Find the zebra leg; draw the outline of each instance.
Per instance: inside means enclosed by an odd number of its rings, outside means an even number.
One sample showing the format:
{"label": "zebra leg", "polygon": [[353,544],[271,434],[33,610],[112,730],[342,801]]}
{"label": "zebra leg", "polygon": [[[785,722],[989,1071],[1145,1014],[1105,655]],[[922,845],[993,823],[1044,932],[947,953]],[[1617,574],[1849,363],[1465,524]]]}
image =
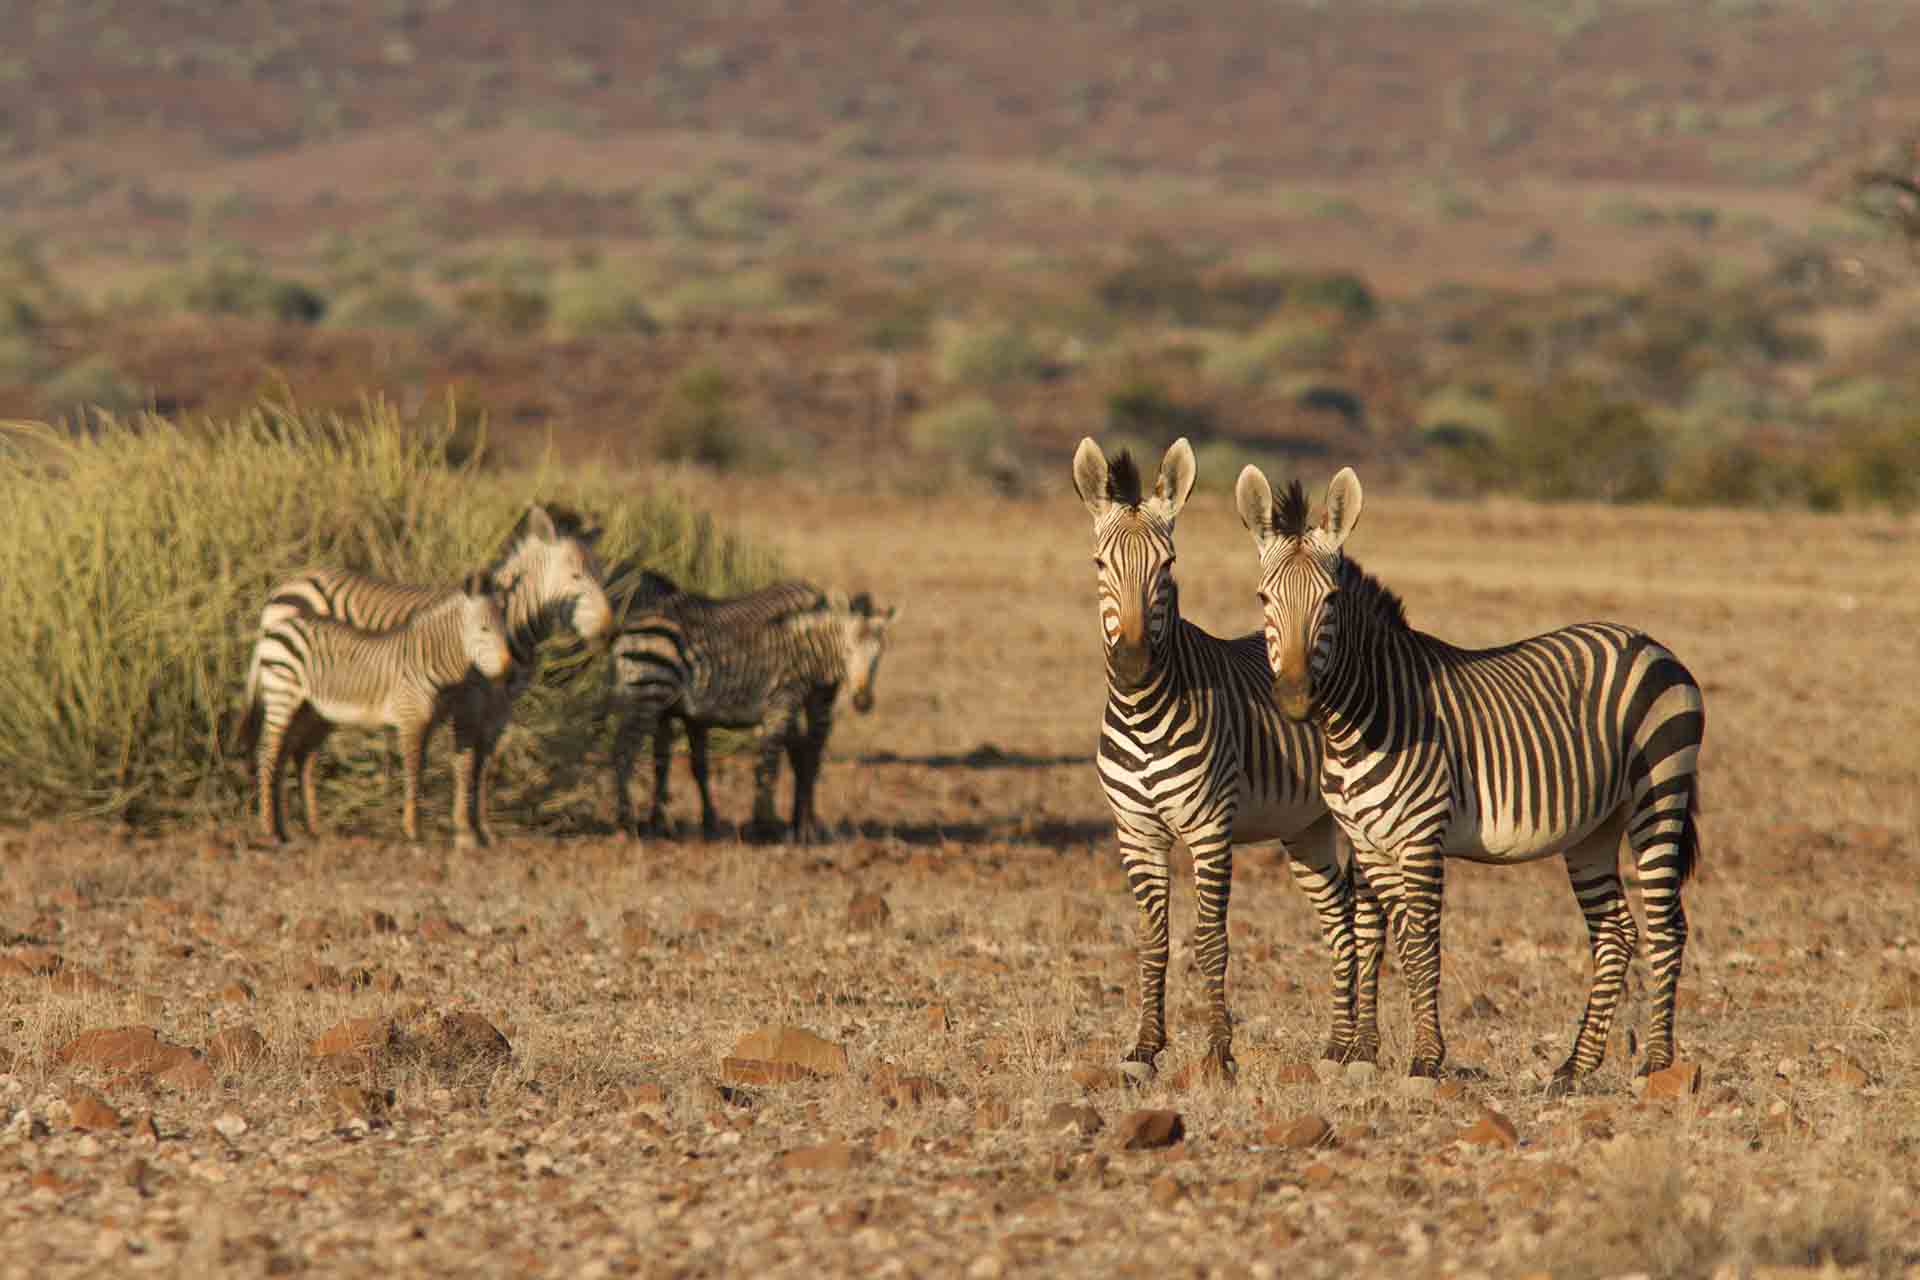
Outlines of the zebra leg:
{"label": "zebra leg", "polygon": [[1169,890],[1169,856],[1173,841],[1172,833],[1163,827],[1131,828],[1119,822],[1117,836],[1123,867],[1138,913],[1137,951],[1140,974],[1140,1021],[1135,1047],[1123,1057],[1120,1071],[1136,1084],[1150,1083],[1156,1073],[1155,1058],[1165,1046],[1165,991],[1169,952],[1168,904]]}
{"label": "zebra leg", "polygon": [[1229,946],[1227,922],[1230,901],[1233,859],[1231,828],[1233,814],[1228,813],[1217,827],[1201,835],[1186,832],[1183,837],[1192,855],[1196,909],[1196,956],[1209,992],[1209,1048],[1206,1062],[1208,1070],[1218,1078],[1231,1079],[1238,1068],[1231,1052],[1232,1022],[1226,992]]}
{"label": "zebra leg", "polygon": [[633,806],[630,788],[636,746],[642,738],[661,731],[661,719],[656,708],[639,704],[629,710],[616,728],[610,754],[615,804],[615,819],[618,829],[625,834],[640,835],[640,829]]}
{"label": "zebra leg", "polygon": [[468,849],[487,842],[479,832],[478,813],[480,777],[483,766],[483,739],[485,728],[471,706],[463,704],[454,708],[452,730],[454,741],[454,751],[452,763],[454,844],[456,849]]}
{"label": "zebra leg", "polygon": [[512,706],[512,694],[503,689],[487,689],[479,696],[483,701],[483,727],[477,742],[475,766],[475,795],[473,800],[472,823],[479,844],[486,846],[492,844],[493,836],[490,824],[490,798],[498,759],[497,752],[499,744],[509,724]]}
{"label": "zebra leg", "polygon": [[286,843],[280,780],[285,754],[285,744],[290,717],[278,715],[272,703],[266,703],[262,710],[260,731],[256,746],[254,769],[255,773],[258,834],[264,841]]}
{"label": "zebra leg", "polygon": [[318,752],[331,733],[333,727],[306,705],[298,712],[289,728],[287,746],[291,760],[298,777],[302,797],[304,821],[308,835],[316,838],[320,835],[317,802],[317,774]]}
{"label": "zebra leg", "polygon": [[1349,1061],[1378,1062],[1380,1042],[1378,1019],[1379,979],[1386,941],[1387,915],[1380,897],[1365,868],[1355,856],[1349,867],[1354,903],[1354,932],[1356,952],[1355,1009],[1355,1045]]}
{"label": "zebra leg", "polygon": [[1568,874],[1588,927],[1593,971],[1589,995],[1569,1058],[1555,1072],[1548,1089],[1556,1095],[1571,1091],[1575,1078],[1595,1071],[1603,1061],[1614,1016],[1637,941],[1637,929],[1618,876],[1619,823],[1611,821],[1566,855]]}
{"label": "zebra leg", "polygon": [[404,723],[396,727],[403,764],[403,833],[406,841],[418,844],[418,796],[429,724]]}
{"label": "zebra leg", "polygon": [[[668,813],[673,739],[675,722],[673,717],[662,714],[654,720],[652,747],[654,771],[654,782],[647,825],[648,834],[670,838],[674,832]],[[688,723],[690,746],[692,741],[692,724]]]}
{"label": "zebra leg", "polygon": [[778,816],[775,799],[778,775],[787,734],[793,731],[793,722],[799,710],[791,698],[769,700],[766,714],[758,728],[754,777],[753,813],[745,833],[748,839],[755,841],[777,840],[786,832]]}
{"label": "zebra leg", "polygon": [[1354,1059],[1356,1044],[1355,1011],[1356,947],[1354,933],[1354,904],[1351,875],[1340,863],[1334,837],[1336,829],[1331,815],[1325,815],[1289,846],[1289,866],[1292,876],[1315,910],[1332,959],[1332,1017],[1324,1058],[1340,1062]]}
{"label": "zebra leg", "polygon": [[816,787],[824,752],[824,745],[833,723],[833,693],[824,697],[810,696],[805,705],[805,732],[791,732],[787,742],[788,760],[794,776],[793,839],[802,844],[829,838],[831,833],[818,818],[815,807]]}
{"label": "zebra leg", "polygon": [[719,818],[710,787],[708,740],[709,727],[687,719],[685,723],[689,747],[690,769],[698,791],[702,808],[701,827],[703,838],[711,841],[719,836]]}
{"label": "zebra leg", "polygon": [[[1441,914],[1444,884],[1444,858],[1436,848],[1416,847],[1400,853],[1400,925],[1395,929],[1410,998],[1414,1037],[1409,1076],[1438,1078],[1446,1055],[1439,1019],[1439,999],[1441,968]],[[1387,900],[1390,923],[1396,907],[1391,896]]]}
{"label": "zebra leg", "polygon": [[1641,1072],[1661,1071],[1674,1064],[1674,1016],[1688,926],[1680,892],[1699,855],[1693,776],[1686,779],[1684,807],[1675,805],[1670,794],[1662,807],[1658,788],[1640,801],[1629,824],[1628,837],[1635,854],[1648,938],[1648,959],[1652,989],[1646,1053]]}

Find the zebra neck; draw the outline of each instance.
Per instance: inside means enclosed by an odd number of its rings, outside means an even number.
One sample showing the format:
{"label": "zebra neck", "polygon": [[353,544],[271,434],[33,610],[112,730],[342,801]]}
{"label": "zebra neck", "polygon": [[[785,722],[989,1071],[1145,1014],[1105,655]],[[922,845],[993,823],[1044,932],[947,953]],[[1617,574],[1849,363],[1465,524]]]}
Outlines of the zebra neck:
{"label": "zebra neck", "polygon": [[461,608],[455,607],[434,612],[406,632],[408,648],[412,650],[411,656],[436,687],[448,686],[463,679],[470,664],[463,641],[463,618]]}
{"label": "zebra neck", "polygon": [[1170,607],[1162,633],[1157,643],[1149,642],[1149,662],[1146,677],[1138,685],[1123,685],[1117,677],[1108,651],[1106,673],[1110,698],[1133,704],[1151,701],[1180,691],[1183,687],[1183,670],[1187,664],[1180,660],[1179,650],[1183,647],[1175,637],[1185,638],[1190,629],[1177,612],[1177,603]]}
{"label": "zebra neck", "polygon": [[553,633],[556,609],[535,599],[532,586],[524,582],[515,585],[506,602],[507,643],[515,665],[531,664],[535,659],[539,645]]}
{"label": "zebra neck", "polygon": [[1359,615],[1350,614],[1338,620],[1342,638],[1316,691],[1319,716],[1329,747],[1363,737],[1376,747],[1381,734],[1391,731],[1405,731],[1419,720],[1403,708],[1393,715],[1382,714],[1389,701],[1410,699],[1415,693],[1413,683],[1422,665],[1416,652],[1415,633],[1408,630],[1384,628]]}

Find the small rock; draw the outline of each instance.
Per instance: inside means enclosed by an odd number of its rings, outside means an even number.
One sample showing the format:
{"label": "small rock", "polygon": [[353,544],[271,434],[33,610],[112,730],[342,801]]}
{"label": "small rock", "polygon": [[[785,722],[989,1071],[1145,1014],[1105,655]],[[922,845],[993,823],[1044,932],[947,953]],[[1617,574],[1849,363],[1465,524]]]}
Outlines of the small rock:
{"label": "small rock", "polygon": [[245,1003],[253,1001],[255,997],[254,989],[243,980],[235,979],[227,984],[220,992],[220,998],[224,1001],[230,1003]]}
{"label": "small rock", "polygon": [[196,1056],[183,1059],[154,1076],[156,1083],[181,1092],[198,1092],[212,1089],[216,1083],[213,1071],[206,1061]]}
{"label": "small rock", "polygon": [[1276,1083],[1286,1085],[1317,1084],[1320,1080],[1320,1075],[1314,1064],[1300,1061],[1290,1061],[1279,1064],[1275,1069],[1274,1076]]}
{"label": "small rock", "polygon": [[953,1028],[953,1023],[947,1006],[943,1004],[928,1005],[923,1014],[927,1028],[941,1033],[950,1032]]}
{"label": "small rock", "polygon": [[217,1066],[234,1068],[246,1066],[265,1057],[269,1049],[264,1036],[250,1024],[222,1029],[209,1040],[206,1050],[207,1060]]}
{"label": "small rock", "polygon": [[1605,1141],[1611,1139],[1614,1133],[1611,1116],[1606,1109],[1595,1107],[1583,1113],[1575,1123],[1576,1130],[1581,1137],[1594,1141]]}
{"label": "small rock", "polygon": [[1449,1102],[1462,1101],[1468,1098],[1469,1092],[1467,1085],[1459,1079],[1447,1079],[1437,1082],[1432,1091],[1432,1095],[1436,1101]]}
{"label": "small rock", "polygon": [[213,1121],[213,1128],[229,1140],[237,1138],[248,1131],[250,1126],[246,1119],[236,1112],[226,1111]]}
{"label": "small rock", "polygon": [[1461,1130],[1458,1135],[1458,1141],[1471,1145],[1499,1147],[1505,1149],[1516,1147],[1519,1141],[1517,1130],[1509,1118],[1490,1108],[1483,1108],[1480,1118],[1471,1126]]}
{"label": "small rock", "polygon": [[1872,1082],[1868,1072],[1851,1059],[1840,1059],[1832,1064],[1827,1073],[1828,1080],[1843,1087],[1857,1089],[1866,1087]]}
{"label": "small rock", "polygon": [[416,926],[416,931],[419,937],[428,942],[445,942],[466,933],[465,927],[458,922],[443,914],[434,913],[422,916]]}
{"label": "small rock", "polygon": [[1154,1205],[1162,1209],[1170,1209],[1186,1197],[1185,1188],[1178,1178],[1171,1173],[1163,1173],[1150,1185],[1149,1198]]}
{"label": "small rock", "polygon": [[843,1171],[865,1162],[867,1155],[864,1149],[842,1141],[836,1141],[815,1146],[796,1149],[783,1153],[778,1162],[780,1167],[792,1171]]}
{"label": "small rock", "polygon": [[1084,1137],[1091,1137],[1104,1127],[1104,1122],[1095,1108],[1059,1102],[1049,1109],[1044,1122],[1047,1129],[1055,1132],[1070,1131]]}
{"label": "small rock", "polygon": [[1168,1110],[1136,1110],[1121,1120],[1115,1128],[1122,1150],[1137,1150],[1163,1148],[1184,1140],[1184,1122],[1180,1113]]}
{"label": "small rock", "polygon": [[1110,1066],[1080,1065],[1070,1069],[1070,1078],[1086,1092],[1102,1092],[1120,1087],[1122,1080],[1119,1072]]}
{"label": "small rock", "polygon": [[1309,1149],[1335,1145],[1334,1127],[1323,1116],[1307,1113],[1295,1118],[1287,1124],[1269,1126],[1264,1135],[1269,1142],[1292,1149]]}
{"label": "small rock", "polygon": [[1699,1064],[1687,1061],[1678,1061],[1668,1068],[1650,1073],[1646,1078],[1645,1098],[1649,1100],[1660,1099],[1681,1099],[1696,1093],[1700,1086],[1702,1074]]}
{"label": "small rock", "polygon": [[62,1063],[131,1072],[137,1075],[155,1074],[193,1057],[191,1049],[161,1040],[153,1027],[129,1026],[117,1028],[95,1028],[81,1033],[61,1046],[54,1055]]}
{"label": "small rock", "polygon": [[866,892],[854,895],[849,905],[847,921],[849,930],[855,932],[869,932],[885,926],[888,922],[891,914],[889,905],[884,897],[876,893]]}
{"label": "small rock", "polygon": [[820,1075],[834,1077],[844,1075],[849,1067],[845,1047],[798,1027],[783,1025],[761,1029],[742,1037],[733,1048],[731,1057],[797,1065]]}
{"label": "small rock", "polygon": [[1346,1063],[1343,1072],[1346,1083],[1350,1086],[1362,1086],[1371,1084],[1377,1075],[1378,1069],[1374,1063],[1361,1060]]}
{"label": "small rock", "polygon": [[87,1132],[116,1130],[121,1122],[121,1116],[98,1093],[83,1086],[74,1086],[67,1091],[66,1100],[70,1121],[74,1128]]}
{"label": "small rock", "polygon": [[510,1057],[513,1049],[506,1037],[485,1018],[471,1012],[461,1011],[443,1016],[428,1039],[427,1048],[435,1064],[443,1069],[451,1069],[474,1063],[498,1063]]}
{"label": "small rock", "polygon": [[330,1028],[312,1042],[311,1055],[316,1058],[354,1060],[367,1063],[399,1049],[403,1042],[399,1028],[389,1019],[367,1017],[344,1020]]}

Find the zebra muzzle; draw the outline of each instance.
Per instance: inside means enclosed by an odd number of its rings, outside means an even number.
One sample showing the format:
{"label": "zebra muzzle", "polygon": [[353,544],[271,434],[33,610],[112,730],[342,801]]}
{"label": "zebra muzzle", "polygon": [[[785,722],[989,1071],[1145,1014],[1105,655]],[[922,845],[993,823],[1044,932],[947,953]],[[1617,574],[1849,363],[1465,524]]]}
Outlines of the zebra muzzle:
{"label": "zebra muzzle", "polygon": [[1284,717],[1295,722],[1302,722],[1308,719],[1312,713],[1314,700],[1310,687],[1306,681],[1280,674],[1274,677],[1272,684],[1273,701]]}

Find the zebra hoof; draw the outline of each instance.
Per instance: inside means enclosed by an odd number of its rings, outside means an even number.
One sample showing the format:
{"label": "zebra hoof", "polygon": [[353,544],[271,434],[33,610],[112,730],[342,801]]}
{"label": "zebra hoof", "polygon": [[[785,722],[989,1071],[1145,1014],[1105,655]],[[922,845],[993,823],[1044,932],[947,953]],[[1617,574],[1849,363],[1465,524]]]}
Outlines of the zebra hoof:
{"label": "zebra hoof", "polygon": [[1119,1071],[1125,1083],[1134,1087],[1143,1088],[1152,1084],[1158,1072],[1152,1063],[1129,1059],[1120,1064]]}

